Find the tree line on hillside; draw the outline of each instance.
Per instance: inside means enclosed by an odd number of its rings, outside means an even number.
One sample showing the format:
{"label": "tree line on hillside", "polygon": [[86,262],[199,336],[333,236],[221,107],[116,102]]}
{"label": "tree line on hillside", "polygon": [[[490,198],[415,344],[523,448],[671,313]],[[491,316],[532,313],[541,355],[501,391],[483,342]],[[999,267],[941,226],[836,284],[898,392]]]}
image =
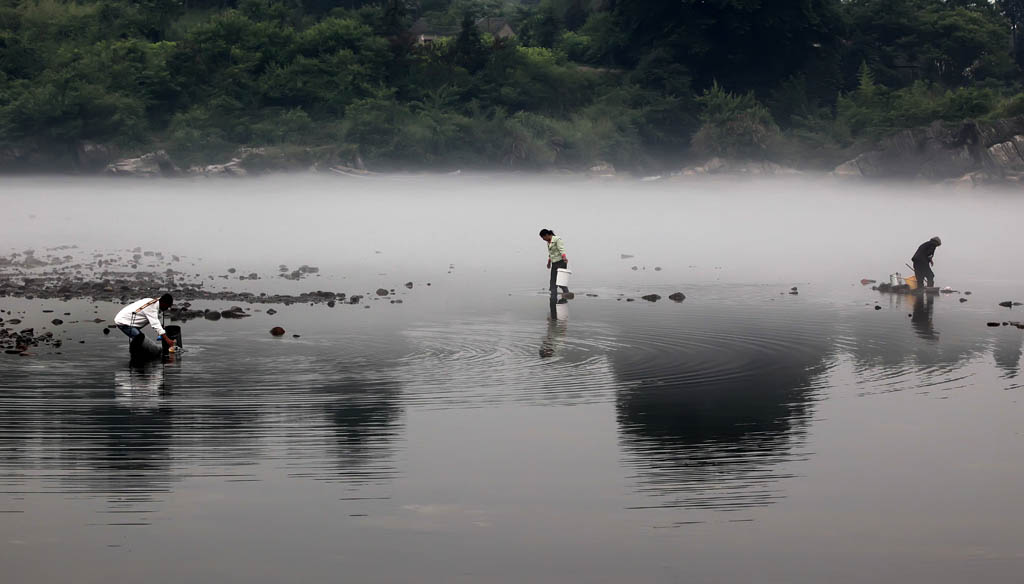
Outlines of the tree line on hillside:
{"label": "tree line on hillside", "polygon": [[[240,146],[266,146],[295,161],[360,159],[379,168],[479,167],[536,168],[585,166],[601,159],[623,167],[656,167],[697,156],[728,155],[825,166],[893,131],[934,122],[1024,115],[1021,69],[1024,58],[1024,0],[803,0],[795,3],[760,0],[541,0],[123,0],[0,0],[0,164],[31,160],[73,165],[82,142],[106,144],[126,153],[162,148],[181,164],[223,160]],[[453,32],[426,43],[411,31],[419,21]],[[477,24],[481,17],[501,18],[516,34],[494,35]]]}

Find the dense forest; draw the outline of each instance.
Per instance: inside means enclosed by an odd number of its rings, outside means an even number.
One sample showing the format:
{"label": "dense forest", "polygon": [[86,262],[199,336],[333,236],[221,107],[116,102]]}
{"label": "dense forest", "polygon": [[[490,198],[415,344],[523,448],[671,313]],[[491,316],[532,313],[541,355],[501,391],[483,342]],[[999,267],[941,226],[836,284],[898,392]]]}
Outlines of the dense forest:
{"label": "dense forest", "polygon": [[1022,84],[1024,0],[540,0],[45,0],[0,0],[0,164],[76,168],[84,143],[128,155],[164,148],[179,165],[223,161],[240,147],[267,147],[282,157],[305,164],[321,160],[364,161],[370,168],[580,168],[603,160],[627,168],[664,168],[686,159],[722,155],[826,167],[888,133],[933,122],[1008,117],[1024,114]]}

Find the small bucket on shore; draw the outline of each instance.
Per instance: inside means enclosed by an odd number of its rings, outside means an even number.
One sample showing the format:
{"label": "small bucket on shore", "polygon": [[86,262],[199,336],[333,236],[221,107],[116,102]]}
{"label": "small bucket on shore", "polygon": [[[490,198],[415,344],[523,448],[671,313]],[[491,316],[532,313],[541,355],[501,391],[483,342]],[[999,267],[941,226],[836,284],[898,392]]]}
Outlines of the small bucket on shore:
{"label": "small bucket on shore", "polygon": [[900,273],[890,274],[890,285],[894,287],[901,285],[903,280]]}
{"label": "small bucket on shore", "polygon": [[905,284],[912,290],[916,290],[918,287],[918,282],[915,275],[911,275],[904,279]]}
{"label": "small bucket on shore", "polygon": [[568,287],[569,282],[569,278],[572,273],[569,269],[559,268],[557,271],[556,280],[555,282],[556,286]]}

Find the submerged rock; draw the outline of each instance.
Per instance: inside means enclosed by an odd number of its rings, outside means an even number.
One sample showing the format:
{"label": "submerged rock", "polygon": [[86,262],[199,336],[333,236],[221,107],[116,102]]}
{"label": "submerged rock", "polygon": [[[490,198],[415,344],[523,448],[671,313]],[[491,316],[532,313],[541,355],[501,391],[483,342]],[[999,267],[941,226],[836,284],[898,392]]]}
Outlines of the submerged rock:
{"label": "submerged rock", "polygon": [[376,295],[379,296],[388,296],[390,292],[386,289],[382,288],[378,288],[376,291]]}
{"label": "submerged rock", "polygon": [[1010,308],[1015,304],[1011,301],[1005,301],[999,303],[999,306],[1004,307]]}
{"label": "submerged rock", "polygon": [[204,318],[211,321],[215,321],[220,320],[222,316],[220,312],[210,310],[204,314]]}
{"label": "submerged rock", "polygon": [[274,327],[269,331],[271,335],[276,336],[282,336],[287,332],[281,327]]}
{"label": "submerged rock", "polygon": [[661,296],[657,294],[649,294],[641,297],[644,300],[651,302],[656,302],[661,299]]}

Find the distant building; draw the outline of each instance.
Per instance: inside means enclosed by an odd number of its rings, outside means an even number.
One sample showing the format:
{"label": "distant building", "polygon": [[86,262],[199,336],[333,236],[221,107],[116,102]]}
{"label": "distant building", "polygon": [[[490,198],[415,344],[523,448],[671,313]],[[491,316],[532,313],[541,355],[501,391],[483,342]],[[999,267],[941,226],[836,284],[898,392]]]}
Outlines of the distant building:
{"label": "distant building", "polygon": [[435,26],[424,18],[420,18],[410,27],[410,32],[416,39],[417,44],[428,45],[439,39],[456,36],[460,30],[460,27],[455,27]]}
{"label": "distant building", "polygon": [[[416,39],[417,44],[428,45],[433,43],[440,39],[457,36],[462,27],[457,26],[438,26],[431,23],[426,19],[421,17],[412,26],[409,31]],[[501,39],[514,38],[516,35],[515,31],[509,23],[507,19],[499,17],[485,17],[477,20],[475,24],[481,33],[486,33]]]}
{"label": "distant building", "polygon": [[517,35],[514,30],[506,19],[501,17],[485,17],[477,20],[476,25],[481,32],[490,34],[495,38],[507,39],[508,38],[513,38]]}

